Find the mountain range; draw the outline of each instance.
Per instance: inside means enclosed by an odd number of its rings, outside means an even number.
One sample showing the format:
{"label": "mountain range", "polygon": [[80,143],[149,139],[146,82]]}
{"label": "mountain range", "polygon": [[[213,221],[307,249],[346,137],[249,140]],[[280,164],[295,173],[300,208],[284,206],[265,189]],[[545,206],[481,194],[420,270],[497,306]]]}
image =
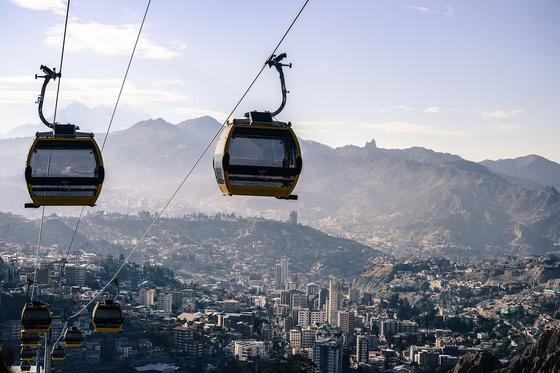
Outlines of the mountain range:
{"label": "mountain range", "polygon": [[[82,131],[105,132],[108,123],[112,114],[113,108],[106,106],[99,106],[91,107],[79,102],[74,102],[59,110],[57,114],[57,122],[62,123],[70,123],[78,125]],[[111,127],[112,131],[122,130],[128,128],[133,123],[149,118],[150,115],[138,109],[128,105],[123,105],[118,108]],[[26,137],[39,131],[45,131],[46,129],[42,123],[30,123],[15,127],[15,128],[1,135],[0,139],[4,139]],[[53,122],[53,114],[46,119]]]}
{"label": "mountain range", "polygon": [[[292,209],[298,212],[300,221],[329,233],[356,240],[394,254],[444,255],[455,259],[474,258],[514,254],[537,254],[560,249],[560,195],[557,189],[560,178],[560,165],[538,156],[530,156],[509,160],[472,162],[455,155],[417,147],[406,149],[382,149],[372,140],[363,147],[349,146],[334,148],[312,141],[300,140],[304,163],[303,172],[295,192],[301,198],[297,201],[282,201],[266,198],[222,197],[216,186],[211,165],[213,146],[206,154],[170,207],[168,214],[181,215],[187,211],[220,212],[285,219]],[[113,132],[108,140],[104,155],[107,173],[106,181],[97,209],[126,212],[159,209],[221,126],[211,117],[203,117],[172,124],[160,118],[141,121],[127,129]],[[0,140],[0,210],[24,213],[21,207],[28,197],[23,180],[23,165],[31,138]],[[75,214],[79,209],[66,208],[52,211]]]}

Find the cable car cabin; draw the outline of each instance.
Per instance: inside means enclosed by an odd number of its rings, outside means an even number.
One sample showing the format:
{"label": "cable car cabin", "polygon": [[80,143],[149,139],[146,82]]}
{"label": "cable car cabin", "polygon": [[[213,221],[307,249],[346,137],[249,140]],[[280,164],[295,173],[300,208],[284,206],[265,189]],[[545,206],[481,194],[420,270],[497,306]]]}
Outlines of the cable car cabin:
{"label": "cable car cabin", "polygon": [[36,333],[31,333],[23,331],[21,333],[21,346],[25,347],[29,347],[36,348],[39,344],[39,335]]}
{"label": "cable car cabin", "polygon": [[106,333],[117,333],[122,332],[124,318],[120,304],[118,302],[111,300],[105,300],[97,303],[93,311],[93,324],[95,332]]}
{"label": "cable car cabin", "polygon": [[26,207],[53,206],[94,206],[100,194],[104,177],[104,170],[101,152],[91,134],[76,133],[67,136],[48,133],[38,133],[29,151],[25,173],[28,190],[33,204],[26,204]]}
{"label": "cable car cabin", "polygon": [[64,342],[66,347],[81,347],[83,342],[83,337],[82,333],[80,329],[76,327],[72,327],[72,328],[66,330],[64,337]]}
{"label": "cable car cabin", "polygon": [[291,194],[295,187],[302,169],[302,161],[299,143],[289,123],[274,121],[268,112],[251,112],[245,115],[249,119],[235,119],[224,128],[216,148],[213,165],[216,179],[221,192],[226,195],[268,196],[283,199],[298,199]]}
{"label": "cable car cabin", "polygon": [[51,314],[47,305],[39,301],[31,301],[33,302],[26,303],[22,311],[21,318],[22,327],[24,332],[29,333],[47,333],[50,328],[52,319]]}
{"label": "cable car cabin", "polygon": [[52,355],[51,354],[52,360],[64,360],[65,358],[65,351],[64,347],[60,344],[56,344],[58,345],[53,348]]}
{"label": "cable car cabin", "polygon": [[20,359],[22,362],[24,361],[28,362],[33,361],[34,357],[35,359],[36,351],[30,347],[22,347],[20,353]]}

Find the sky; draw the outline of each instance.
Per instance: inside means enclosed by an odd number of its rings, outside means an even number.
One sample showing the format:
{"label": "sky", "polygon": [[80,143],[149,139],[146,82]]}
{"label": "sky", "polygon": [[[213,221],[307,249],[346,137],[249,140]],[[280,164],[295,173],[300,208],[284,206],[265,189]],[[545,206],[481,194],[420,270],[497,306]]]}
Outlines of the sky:
{"label": "sky", "polygon": [[[374,139],[379,147],[398,148],[421,146],[462,156],[475,161],[515,157],[535,153],[560,163],[560,2],[556,0],[464,0],[311,0],[279,51],[286,52],[294,67],[286,72],[289,103],[277,119],[291,121],[298,136],[333,146],[361,145]],[[270,53],[304,0],[265,1],[253,0],[153,0],[121,102],[174,123],[205,114],[224,119]],[[78,101],[90,106],[113,106],[147,1],[72,0],[59,107]],[[66,0],[0,0],[0,134],[21,125],[38,122],[35,100],[42,83],[34,78],[41,64],[59,66]],[[235,114],[239,116],[250,110],[275,110],[281,98],[276,71],[267,69]],[[53,111],[54,84],[47,93],[45,112]]]}

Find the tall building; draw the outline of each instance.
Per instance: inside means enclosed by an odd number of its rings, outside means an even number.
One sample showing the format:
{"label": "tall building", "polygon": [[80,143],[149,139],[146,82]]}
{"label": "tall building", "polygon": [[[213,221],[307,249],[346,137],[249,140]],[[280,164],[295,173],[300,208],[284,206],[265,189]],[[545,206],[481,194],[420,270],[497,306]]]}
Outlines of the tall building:
{"label": "tall building", "polygon": [[342,373],[342,345],[338,328],[334,328],[329,325],[325,325],[317,330],[316,339],[313,345],[313,361],[317,367],[315,372],[320,373]]}
{"label": "tall building", "polygon": [[313,310],[310,312],[309,323],[312,326],[324,324],[326,320],[326,314],[325,310]]}
{"label": "tall building", "polygon": [[337,324],[343,333],[348,333],[354,329],[354,328],[359,327],[361,323],[359,318],[353,312],[347,311],[340,311],[339,309],[337,317]]}
{"label": "tall building", "polygon": [[235,341],[234,346],[234,355],[238,360],[245,361],[249,360],[256,357],[266,357],[266,353],[265,346],[263,341],[247,340],[241,340],[239,341]]}
{"label": "tall building", "polygon": [[302,327],[312,326],[316,326],[324,324],[326,315],[324,310],[320,310],[298,309],[298,325]]}
{"label": "tall building", "polygon": [[322,288],[321,290],[320,288],[319,295],[317,301],[317,306],[316,308],[320,309],[324,309],[326,304],[327,304],[328,293],[328,289],[324,288]]}
{"label": "tall building", "polygon": [[66,264],[64,270],[65,277],[67,282],[66,284],[70,286],[85,286],[85,268],[70,264]]}
{"label": "tall building", "polygon": [[313,327],[308,327],[301,330],[301,348],[312,348],[316,338],[316,331]]}
{"label": "tall building", "polygon": [[297,349],[301,348],[302,333],[301,330],[297,329],[293,329],[289,331],[289,343],[291,348],[295,348]]}
{"label": "tall building", "polygon": [[292,224],[297,224],[298,219],[298,215],[296,211],[292,210],[290,213],[289,218],[289,222]]}
{"label": "tall building", "polygon": [[275,264],[275,284],[277,288],[282,289],[288,289],[289,275],[288,258],[283,257],[280,262]]}
{"label": "tall building", "polygon": [[358,335],[356,339],[356,359],[358,363],[366,363],[368,362],[369,354],[369,336],[365,335]]}
{"label": "tall building", "polygon": [[155,303],[155,291],[156,290],[152,289],[141,288],[138,293],[138,303],[145,306],[153,306]]}
{"label": "tall building", "polygon": [[351,313],[348,311],[338,311],[337,317],[337,321],[336,325],[340,327],[341,331],[344,333],[348,333],[350,329],[350,321]]}
{"label": "tall building", "polygon": [[172,294],[160,292],[157,295],[157,309],[163,311],[165,315],[170,315],[172,311]]}
{"label": "tall building", "polygon": [[297,320],[297,325],[303,327],[305,327],[309,325],[310,317],[310,310],[308,309],[300,309],[296,311],[298,315]]}
{"label": "tall building", "polygon": [[282,275],[282,267],[281,263],[276,263],[275,266],[275,285],[277,289],[283,288]]}
{"label": "tall building", "polygon": [[289,275],[288,258],[283,257],[280,262],[281,266],[281,279],[282,285],[286,290],[288,283],[289,279]]}
{"label": "tall building", "polygon": [[318,295],[320,290],[320,286],[317,284],[313,283],[309,283],[308,285],[307,283],[307,289],[306,294],[308,297],[311,296]]}
{"label": "tall building", "polygon": [[341,307],[341,303],[342,293],[343,287],[341,283],[337,282],[335,278],[331,278],[329,285],[329,292],[327,306],[327,320],[330,324],[334,326],[338,326],[338,312]]}
{"label": "tall building", "polygon": [[292,308],[308,308],[307,297],[302,291],[295,290],[292,290],[290,296],[290,304]]}

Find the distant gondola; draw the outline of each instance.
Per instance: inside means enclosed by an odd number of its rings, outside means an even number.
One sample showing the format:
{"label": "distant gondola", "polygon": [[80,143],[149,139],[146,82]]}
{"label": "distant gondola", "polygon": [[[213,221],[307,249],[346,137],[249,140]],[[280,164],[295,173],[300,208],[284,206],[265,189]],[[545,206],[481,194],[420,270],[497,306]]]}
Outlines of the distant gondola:
{"label": "distant gondola", "polygon": [[64,347],[60,344],[58,344],[53,348],[52,355],[52,360],[64,360],[65,358],[65,351]]}
{"label": "distant gondola", "polygon": [[36,350],[35,350],[30,347],[22,347],[20,353],[20,360],[23,361],[29,362],[33,360],[35,358],[36,354]]}
{"label": "distant gondola", "polygon": [[37,333],[33,333],[29,332],[21,331],[21,339],[20,337],[21,342],[21,346],[28,347],[36,348],[39,344],[40,341],[39,336]]}
{"label": "distant gondola", "polygon": [[106,333],[117,333],[122,332],[124,319],[123,313],[120,304],[113,300],[108,299],[103,301],[97,302],[97,303],[93,311],[93,324],[95,332]]}
{"label": "distant gondola", "polygon": [[24,332],[29,333],[47,333],[50,329],[52,318],[51,314],[47,305],[39,301],[31,301],[33,302],[26,303],[22,311],[21,318],[22,327]]}
{"label": "distant gondola", "polygon": [[83,341],[83,337],[82,333],[80,329],[76,327],[72,327],[72,328],[67,329],[64,335],[64,343],[66,347],[78,347],[82,346]]}

